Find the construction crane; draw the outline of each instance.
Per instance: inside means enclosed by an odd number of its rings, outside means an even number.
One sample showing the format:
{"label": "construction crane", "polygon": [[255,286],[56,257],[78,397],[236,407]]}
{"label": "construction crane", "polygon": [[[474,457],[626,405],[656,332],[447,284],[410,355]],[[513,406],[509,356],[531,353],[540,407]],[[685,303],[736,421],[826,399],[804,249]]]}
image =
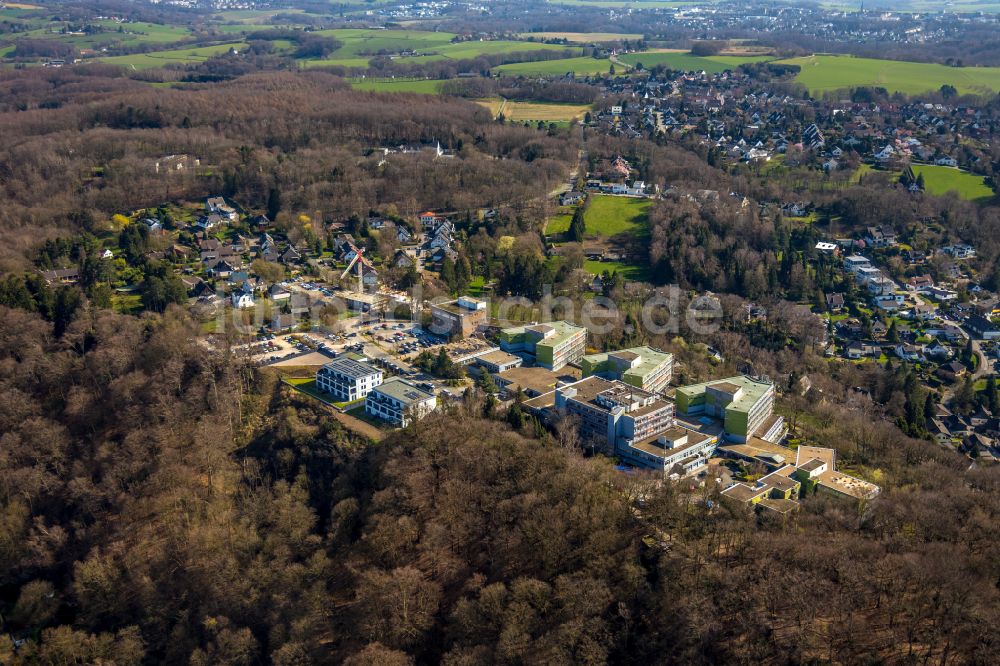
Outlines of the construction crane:
{"label": "construction crane", "polygon": [[363,256],[364,250],[359,248],[353,243],[348,241],[348,246],[355,252],[354,256],[340,277],[342,279],[347,276],[353,267],[357,265],[357,278],[358,282],[357,289],[358,293],[363,293],[363,266],[367,266],[373,270],[375,270],[374,266]]}

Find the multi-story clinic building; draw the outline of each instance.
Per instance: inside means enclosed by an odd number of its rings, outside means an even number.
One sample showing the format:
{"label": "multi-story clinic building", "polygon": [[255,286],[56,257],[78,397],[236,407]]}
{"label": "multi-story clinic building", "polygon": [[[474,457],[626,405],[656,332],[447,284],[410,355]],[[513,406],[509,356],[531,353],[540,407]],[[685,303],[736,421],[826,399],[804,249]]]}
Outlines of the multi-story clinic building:
{"label": "multi-story clinic building", "polygon": [[731,441],[745,442],[753,435],[769,441],[778,441],[784,433],[784,419],[779,415],[773,414],[775,388],[772,382],[744,376],[736,376],[725,379],[681,387],[676,390],[675,397],[678,414],[685,416],[703,414],[719,419],[723,423],[725,438]]}
{"label": "multi-story clinic building", "polygon": [[546,323],[503,329],[500,334],[500,346],[503,351],[525,357],[536,365],[555,371],[580,359],[585,351],[587,332],[585,328],[565,321],[555,321]]}
{"label": "multi-story clinic building", "polygon": [[594,375],[569,385],[557,388],[555,394],[554,408],[579,418],[581,435],[606,441],[608,450],[628,464],[669,473],[688,474],[704,466],[715,450],[718,438],[678,426],[674,414],[674,405],[652,392],[643,390],[620,381],[610,381]]}
{"label": "multi-story clinic building", "polygon": [[580,364],[584,377],[595,375],[606,379],[617,380],[647,391],[660,392],[666,388],[672,376],[673,354],[659,351],[647,346],[628,349],[583,356]]}
{"label": "multi-story clinic building", "polygon": [[363,362],[344,357],[339,357],[321,367],[316,376],[316,385],[319,390],[331,394],[340,402],[348,402],[362,399],[368,395],[370,391],[382,383],[383,379],[383,372]]}
{"label": "multi-story clinic building", "polygon": [[653,436],[674,425],[674,405],[653,394],[617,381],[611,381],[598,377],[590,377],[556,389],[554,408],[578,416],[581,434],[605,440],[609,446],[617,450],[620,444]]}
{"label": "multi-story clinic building", "polygon": [[400,426],[408,425],[413,420],[419,420],[434,410],[436,406],[436,398],[434,394],[423,390],[407,380],[397,377],[392,377],[370,391],[366,397],[365,406],[366,413],[370,415]]}

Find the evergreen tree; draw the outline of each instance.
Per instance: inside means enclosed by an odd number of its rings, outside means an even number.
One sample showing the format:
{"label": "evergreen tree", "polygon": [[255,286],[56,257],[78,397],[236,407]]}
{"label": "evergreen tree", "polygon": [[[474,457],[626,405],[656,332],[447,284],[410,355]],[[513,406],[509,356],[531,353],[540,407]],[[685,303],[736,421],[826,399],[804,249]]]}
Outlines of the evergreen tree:
{"label": "evergreen tree", "polygon": [[446,255],[443,260],[440,275],[441,279],[447,286],[450,292],[454,293],[456,286],[456,273],[454,261]]}
{"label": "evergreen tree", "polygon": [[584,240],[585,230],[584,211],[582,206],[577,208],[573,215],[568,234],[570,241],[577,242],[581,242]]}
{"label": "evergreen tree", "polygon": [[972,410],[975,400],[975,395],[974,384],[971,375],[966,375],[965,379],[955,394],[953,400],[953,407],[955,411],[962,413],[966,413]]}
{"label": "evergreen tree", "polygon": [[887,333],[887,340],[892,343],[898,343],[900,340],[899,334],[897,328],[897,324],[895,320],[892,320],[888,328]]}
{"label": "evergreen tree", "polygon": [[971,337],[967,340],[966,344],[961,353],[960,358],[961,363],[967,367],[971,371],[975,371],[975,354],[973,348],[973,343]]}
{"label": "evergreen tree", "polygon": [[998,390],[998,383],[997,376],[993,374],[988,381],[985,392],[986,405],[995,416],[997,416],[1000,409],[1000,390]]}

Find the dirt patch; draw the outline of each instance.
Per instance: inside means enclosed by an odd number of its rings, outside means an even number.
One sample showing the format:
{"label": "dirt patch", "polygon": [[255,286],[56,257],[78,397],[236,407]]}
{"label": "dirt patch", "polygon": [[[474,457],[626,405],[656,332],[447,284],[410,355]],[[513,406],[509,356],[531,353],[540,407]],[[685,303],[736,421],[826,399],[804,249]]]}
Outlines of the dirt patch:
{"label": "dirt patch", "polygon": [[335,418],[342,423],[345,427],[374,441],[379,442],[384,438],[386,433],[378,428],[362,420],[333,408],[331,408]]}

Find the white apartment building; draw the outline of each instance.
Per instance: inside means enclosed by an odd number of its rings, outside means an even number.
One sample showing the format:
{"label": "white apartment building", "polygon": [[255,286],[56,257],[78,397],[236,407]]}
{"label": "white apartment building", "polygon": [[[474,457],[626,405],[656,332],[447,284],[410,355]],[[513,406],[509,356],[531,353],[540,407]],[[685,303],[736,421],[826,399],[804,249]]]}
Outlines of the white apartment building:
{"label": "white apartment building", "polygon": [[321,367],[316,376],[316,383],[319,390],[334,396],[338,402],[349,402],[359,400],[366,397],[371,391],[383,382],[383,372],[365,363],[345,357],[339,357]]}

